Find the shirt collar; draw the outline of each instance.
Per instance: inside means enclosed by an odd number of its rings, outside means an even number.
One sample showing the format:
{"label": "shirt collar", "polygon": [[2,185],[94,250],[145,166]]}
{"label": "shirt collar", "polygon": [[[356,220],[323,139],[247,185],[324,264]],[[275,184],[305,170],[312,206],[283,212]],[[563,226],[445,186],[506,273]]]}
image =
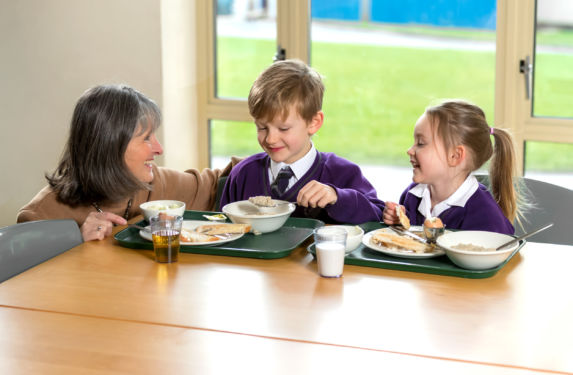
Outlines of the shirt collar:
{"label": "shirt collar", "polygon": [[432,211],[431,204],[430,190],[426,184],[418,184],[408,192],[422,199],[418,207],[418,211],[425,217],[436,217],[452,206],[457,206],[464,207],[467,202],[479,187],[478,182],[474,175],[469,175],[459,188],[449,197],[445,200],[436,204]]}
{"label": "shirt collar", "polygon": [[289,166],[294,173],[294,177],[298,180],[307,173],[307,172],[312,166],[314,162],[317,155],[317,151],[313,143],[311,141],[311,147],[309,151],[300,159],[291,164],[287,164],[283,162],[274,162],[271,158],[270,165],[271,181],[274,181],[280,170],[284,167]]}

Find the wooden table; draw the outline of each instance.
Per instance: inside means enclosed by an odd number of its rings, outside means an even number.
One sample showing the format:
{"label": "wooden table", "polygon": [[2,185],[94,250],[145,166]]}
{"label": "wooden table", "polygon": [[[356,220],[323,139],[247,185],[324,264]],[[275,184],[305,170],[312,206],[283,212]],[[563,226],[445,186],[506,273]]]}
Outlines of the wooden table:
{"label": "wooden table", "polygon": [[301,247],[284,259],[269,260],[182,254],[177,264],[155,264],[151,252],[122,248],[109,240],[86,243],[0,284],[0,374],[23,365],[42,370],[33,373],[73,373],[79,369],[92,373],[105,373],[109,371],[150,373],[164,366],[176,373],[189,370],[201,373],[233,373],[243,366],[265,373],[321,373],[323,368],[350,373],[377,373],[388,368],[397,373],[410,373],[416,370],[446,373],[573,373],[573,296],[568,290],[573,281],[570,265],[573,261],[573,247],[529,243],[496,275],[487,279],[470,279],[351,266],[346,266],[342,279],[327,279],[317,276],[315,260]]}

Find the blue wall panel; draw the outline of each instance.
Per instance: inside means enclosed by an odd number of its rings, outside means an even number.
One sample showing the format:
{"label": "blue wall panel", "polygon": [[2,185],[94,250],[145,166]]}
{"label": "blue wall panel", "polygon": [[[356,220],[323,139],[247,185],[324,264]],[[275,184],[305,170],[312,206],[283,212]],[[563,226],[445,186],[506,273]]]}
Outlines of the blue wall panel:
{"label": "blue wall panel", "polygon": [[[496,0],[371,0],[370,21],[376,22],[402,24],[418,24],[440,26],[488,29],[496,29]],[[311,0],[311,12],[313,18],[320,19],[351,20],[360,20],[360,0]]]}
{"label": "blue wall panel", "polygon": [[351,21],[356,21],[360,20],[360,0],[311,0],[311,14],[312,18],[321,19],[329,19]]}

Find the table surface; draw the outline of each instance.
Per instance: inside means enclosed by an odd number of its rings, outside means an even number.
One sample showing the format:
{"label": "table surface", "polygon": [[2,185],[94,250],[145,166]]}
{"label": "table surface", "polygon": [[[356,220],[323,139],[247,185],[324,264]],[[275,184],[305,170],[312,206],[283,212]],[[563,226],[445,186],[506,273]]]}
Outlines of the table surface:
{"label": "table surface", "polygon": [[[129,373],[132,365],[144,372],[164,365],[161,347],[178,358],[188,352],[187,357],[169,364],[179,369],[192,369],[206,373],[233,369],[247,357],[258,362],[248,364],[277,373],[310,372],[319,365],[355,372],[358,363],[366,369],[395,368],[407,373],[416,368],[435,369],[445,373],[487,373],[573,372],[573,296],[567,289],[573,282],[570,265],[573,260],[573,247],[529,242],[498,274],[486,279],[470,279],[345,265],[342,279],[326,279],[318,276],[315,262],[302,246],[285,259],[267,260],[188,254],[181,254],[178,264],[155,264],[152,252],[119,247],[111,238],[103,241],[88,242],[0,284],[0,369],[23,365],[59,374],[89,367],[90,373],[105,373],[107,360],[114,359]],[[217,355],[233,358],[218,365]],[[65,360],[71,352],[79,357],[71,363]],[[16,356],[12,343],[23,350]],[[301,359],[292,363],[292,353]]]}

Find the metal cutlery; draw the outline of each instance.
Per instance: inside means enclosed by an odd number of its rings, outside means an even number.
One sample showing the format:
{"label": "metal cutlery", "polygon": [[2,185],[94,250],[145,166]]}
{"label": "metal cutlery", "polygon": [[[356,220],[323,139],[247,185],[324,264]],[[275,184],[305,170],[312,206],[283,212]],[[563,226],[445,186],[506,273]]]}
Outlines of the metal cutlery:
{"label": "metal cutlery", "polygon": [[399,234],[405,235],[417,240],[423,243],[427,244],[429,243],[426,239],[415,234],[401,227],[398,227],[392,225],[388,227],[395,232]]}
{"label": "metal cutlery", "polygon": [[[128,227],[138,229],[146,232],[151,233],[151,229],[148,227],[143,227],[139,225],[135,224],[128,224]],[[223,240],[231,238],[231,236],[234,234],[229,233],[227,234],[207,234],[209,235]]]}
{"label": "metal cutlery", "polygon": [[496,248],[496,251],[501,250],[512,245],[517,242],[523,239],[527,238],[540,232],[554,225],[553,223],[549,223],[541,227],[523,235],[509,241]]}

